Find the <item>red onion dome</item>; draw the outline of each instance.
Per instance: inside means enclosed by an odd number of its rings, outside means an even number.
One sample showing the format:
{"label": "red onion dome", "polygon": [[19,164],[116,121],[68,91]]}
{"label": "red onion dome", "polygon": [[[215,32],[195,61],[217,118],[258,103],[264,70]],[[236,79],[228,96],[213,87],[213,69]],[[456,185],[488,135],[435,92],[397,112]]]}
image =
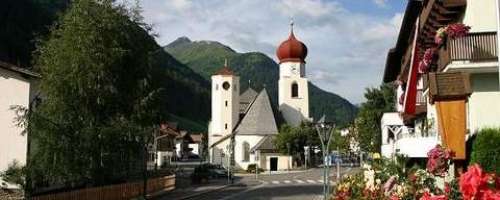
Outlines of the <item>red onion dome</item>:
{"label": "red onion dome", "polygon": [[307,48],[305,44],[296,39],[296,38],[293,33],[293,28],[288,39],[282,42],[279,46],[276,52],[276,54],[280,62],[280,63],[285,62],[305,62],[305,59],[307,55]]}

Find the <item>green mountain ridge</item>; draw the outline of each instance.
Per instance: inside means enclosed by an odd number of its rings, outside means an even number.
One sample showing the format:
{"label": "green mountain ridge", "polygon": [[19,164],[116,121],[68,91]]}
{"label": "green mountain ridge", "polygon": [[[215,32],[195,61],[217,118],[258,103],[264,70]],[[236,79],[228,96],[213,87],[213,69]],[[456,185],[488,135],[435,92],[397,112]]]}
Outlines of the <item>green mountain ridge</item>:
{"label": "green mountain ridge", "polygon": [[[167,116],[162,120],[175,121],[179,122],[179,128],[192,132],[206,132],[207,127],[206,125],[210,115],[210,82],[163,50],[152,38],[148,41],[156,44],[158,50],[151,52],[151,65],[155,66],[152,75],[155,85],[162,87],[165,91],[162,100],[162,111]],[[0,3],[0,10],[6,17],[0,17],[0,21],[3,26],[0,29],[0,61],[8,62],[19,66],[19,67],[31,69],[34,54],[38,40],[45,40],[49,35],[49,28],[58,22],[58,18],[71,4],[71,0],[7,0]],[[150,37],[148,32],[142,29],[136,34],[141,37]]]}
{"label": "green mountain ridge", "polygon": [[[249,86],[259,91],[266,87],[273,105],[277,106],[278,90],[279,66],[276,62],[264,54],[259,52],[239,53],[235,51],[230,47],[215,41],[192,41],[186,37],[182,37],[162,48],[178,60],[188,66],[207,80],[211,80],[211,76],[219,70],[223,64],[225,59],[227,59],[229,68],[234,72],[240,76],[240,89],[243,93]],[[345,99],[336,94],[325,91],[309,82],[310,111],[311,117],[317,120],[324,114],[329,118],[334,120],[336,124],[341,125],[351,124],[357,114],[358,108]]]}

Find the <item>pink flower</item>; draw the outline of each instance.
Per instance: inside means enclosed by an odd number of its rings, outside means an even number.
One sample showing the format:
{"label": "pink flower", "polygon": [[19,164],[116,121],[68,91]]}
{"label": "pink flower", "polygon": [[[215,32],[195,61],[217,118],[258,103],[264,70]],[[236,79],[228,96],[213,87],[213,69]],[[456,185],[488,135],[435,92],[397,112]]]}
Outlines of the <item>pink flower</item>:
{"label": "pink flower", "polygon": [[437,176],[441,176],[445,175],[448,171],[449,166],[448,163],[452,157],[451,154],[451,150],[442,148],[439,144],[437,146],[429,151],[428,154],[427,171]]}

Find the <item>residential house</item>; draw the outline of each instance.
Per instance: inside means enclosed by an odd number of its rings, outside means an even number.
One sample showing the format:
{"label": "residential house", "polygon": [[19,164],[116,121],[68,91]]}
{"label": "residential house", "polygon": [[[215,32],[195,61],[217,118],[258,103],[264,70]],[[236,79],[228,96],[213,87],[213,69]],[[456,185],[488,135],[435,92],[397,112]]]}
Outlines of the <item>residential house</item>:
{"label": "residential house", "polygon": [[[498,6],[496,0],[409,0],[403,19],[396,46],[389,50],[383,79],[384,83],[395,82],[399,84],[397,101],[398,113],[385,113],[381,121],[382,131],[382,155],[389,157],[398,152],[414,158],[421,158],[426,157],[426,153],[437,144],[443,144],[455,151],[458,160],[463,160],[465,156],[465,140],[482,128],[500,126],[500,103],[497,30],[498,26]],[[471,27],[469,31],[464,37],[445,39],[441,41],[435,39],[436,32],[445,30],[446,25],[461,23]],[[430,61],[428,65],[428,71],[418,72],[418,67],[422,60]],[[428,54],[427,60],[423,53],[434,46],[437,50]]]}
{"label": "residential house", "polygon": [[[41,77],[37,74],[5,62],[0,61],[0,171],[3,171],[7,169],[9,164],[16,160],[22,165],[25,165],[28,152],[28,135],[23,135],[22,133],[25,128],[17,126],[15,119],[17,116],[15,110],[12,109],[12,106],[20,106],[26,108],[37,107],[35,106],[41,102],[37,81]],[[0,179],[0,187],[4,186],[10,188],[15,187],[15,186],[7,184]]]}

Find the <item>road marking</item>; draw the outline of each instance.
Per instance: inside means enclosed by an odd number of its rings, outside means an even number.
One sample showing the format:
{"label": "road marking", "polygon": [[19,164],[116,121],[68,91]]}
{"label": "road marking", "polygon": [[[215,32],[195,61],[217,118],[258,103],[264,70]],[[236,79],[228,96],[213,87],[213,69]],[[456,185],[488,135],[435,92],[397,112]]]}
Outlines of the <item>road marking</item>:
{"label": "road marking", "polygon": [[269,184],[269,182],[265,181],[260,181],[264,184]]}
{"label": "road marking", "polygon": [[286,180],[283,182],[288,184],[292,182],[289,180]]}
{"label": "road marking", "polygon": [[304,183],[304,181],[300,180],[294,180],[299,183]]}
{"label": "road marking", "polygon": [[311,183],[315,183],[315,181],[311,180],[307,180],[307,182]]}
{"label": "road marking", "polygon": [[279,184],[279,181],[272,181],[273,184]]}
{"label": "road marking", "polygon": [[317,180],[317,182],[321,183],[325,182],[322,180]]}

